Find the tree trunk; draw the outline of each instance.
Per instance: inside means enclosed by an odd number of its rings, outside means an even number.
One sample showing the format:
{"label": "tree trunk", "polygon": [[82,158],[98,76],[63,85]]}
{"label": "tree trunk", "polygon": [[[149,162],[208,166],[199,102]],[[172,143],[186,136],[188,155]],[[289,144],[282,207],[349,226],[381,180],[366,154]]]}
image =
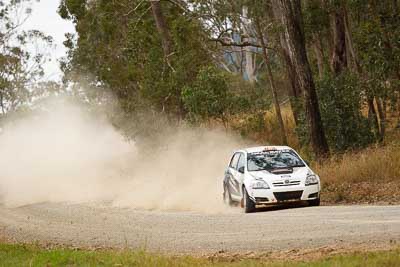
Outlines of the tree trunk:
{"label": "tree trunk", "polygon": [[319,78],[321,79],[323,78],[324,70],[324,57],[322,48],[321,41],[318,36],[317,37],[315,33],[313,36],[313,41],[314,41],[312,45],[317,61],[318,70]]}
{"label": "tree trunk", "polygon": [[162,11],[161,6],[160,0],[150,0],[153,16],[156,23],[156,27],[159,34],[160,34],[164,56],[164,57],[168,62],[168,58],[171,54],[173,50],[173,45],[168,26],[165,18]]}
{"label": "tree trunk", "polygon": [[[300,87],[295,69],[289,55],[289,51],[286,43],[284,34],[281,30],[278,36],[279,40],[277,40],[280,45],[280,54],[283,59],[286,66],[286,75],[288,82],[289,80],[289,85],[287,89],[291,108],[292,113],[296,126],[300,125],[300,115],[303,109],[303,100],[302,93]],[[275,20],[280,20],[280,18],[276,16],[275,12],[274,12],[272,4],[268,2],[267,9],[268,17],[274,18],[266,23],[275,23]]]}
{"label": "tree trunk", "polygon": [[369,120],[373,125],[374,132],[376,139],[379,135],[380,137],[379,123],[376,110],[374,104],[374,97],[370,96],[372,97],[368,97],[367,101],[368,105],[368,118]]}
{"label": "tree trunk", "polygon": [[275,11],[279,14],[275,17],[279,17],[284,31],[287,45],[289,49],[289,55],[295,69],[299,82],[300,87],[305,96],[305,104],[308,123],[309,122],[311,142],[313,149],[317,156],[324,157],[329,154],[329,149],[325,135],[321,118],[316,90],[311,70],[306,52],[304,36],[302,25],[301,5],[299,0],[273,0]]}
{"label": "tree trunk", "polygon": [[302,94],[296,72],[290,58],[288,50],[283,36],[282,34],[280,39],[281,43],[281,50],[286,66],[286,73],[287,77],[290,82],[290,87],[288,92],[290,99],[291,108],[296,125],[299,125],[300,121],[300,113],[302,109],[302,101],[303,103]]}
{"label": "tree trunk", "polygon": [[353,61],[355,69],[358,74],[361,74],[362,72],[361,66],[359,61],[358,56],[354,48],[354,46],[352,38],[350,23],[348,17],[348,13],[346,7],[344,9],[344,16],[345,22],[344,20],[345,30],[345,34],[347,47]]}
{"label": "tree trunk", "polygon": [[[358,56],[355,50],[352,38],[350,22],[349,21],[347,9],[348,8],[344,7],[345,31],[346,42],[348,50],[353,62],[354,68],[354,69],[361,77],[366,75],[362,70]],[[376,137],[380,136],[379,124],[378,115],[375,108],[374,103],[374,97],[372,96],[368,96],[367,98],[368,110],[368,120],[372,123],[374,132]]]}
{"label": "tree trunk", "polygon": [[5,111],[3,98],[3,94],[4,93],[0,92],[0,103],[2,114],[3,115],[5,115]]}
{"label": "tree trunk", "polygon": [[282,144],[287,145],[287,139],[285,129],[278,98],[277,91],[274,79],[270,65],[270,62],[263,34],[259,23],[256,18],[256,27],[257,32],[262,48],[264,59],[266,66],[267,70],[267,74],[271,89],[273,97],[274,105],[277,118],[278,122],[281,132]]}
{"label": "tree trunk", "polygon": [[375,98],[377,105],[380,121],[380,141],[383,141],[384,139],[386,127],[386,112],[384,109],[386,105],[383,103],[381,102],[385,101],[379,98]]}
{"label": "tree trunk", "polygon": [[[257,79],[256,78],[256,69],[255,54],[252,50],[253,48],[249,46],[245,46],[247,47],[244,47],[245,59],[245,72],[246,70],[247,77],[250,83],[254,83]],[[248,18],[248,9],[245,5],[242,9],[242,14],[244,18],[243,21],[243,41],[246,42],[251,42],[250,37],[251,33],[249,32],[251,28],[251,22]]]}
{"label": "tree trunk", "polygon": [[334,74],[339,74],[343,69],[347,67],[346,39],[345,26],[345,14],[344,3],[340,2],[339,6],[335,8],[331,16],[331,24],[333,35],[333,49],[331,59],[331,69]]}
{"label": "tree trunk", "polygon": [[396,128],[400,129],[400,92],[398,95],[397,105],[398,111],[398,122]]}

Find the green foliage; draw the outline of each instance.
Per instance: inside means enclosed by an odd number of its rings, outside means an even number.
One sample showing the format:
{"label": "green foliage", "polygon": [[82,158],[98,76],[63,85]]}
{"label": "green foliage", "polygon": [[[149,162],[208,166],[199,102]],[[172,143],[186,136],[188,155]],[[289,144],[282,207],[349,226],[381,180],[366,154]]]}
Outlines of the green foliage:
{"label": "green foliage", "polygon": [[199,118],[203,119],[216,118],[224,118],[226,110],[229,109],[231,97],[228,91],[227,78],[222,72],[214,67],[207,67],[200,71],[194,83],[190,86],[185,87],[182,92],[182,97],[185,108],[187,109],[190,117],[195,119]]}
{"label": "green foliage", "polygon": [[303,16],[304,31],[308,36],[307,36],[310,41],[315,37],[311,36],[314,34],[325,34],[330,31],[329,24],[329,10],[321,6],[321,2],[317,0],[311,0],[307,1],[307,5],[304,5]]}
{"label": "green foliage", "polygon": [[[212,61],[209,53],[204,45],[206,41],[206,37],[199,23],[184,16],[172,8],[169,24],[174,45],[174,52],[169,58],[169,62],[165,62],[161,48],[161,41],[158,34],[152,36],[152,46],[150,46],[140,55],[148,57],[143,59],[144,63],[143,68],[143,72],[139,78],[143,81],[140,87],[141,95],[146,99],[155,104],[158,109],[166,110],[167,112],[183,116],[183,105],[181,97],[181,91],[186,86],[190,86],[197,77],[199,72],[204,66],[208,66]],[[140,39],[137,38],[138,34],[132,33],[136,41],[132,41],[130,45],[141,46]],[[151,27],[154,27],[154,21],[150,19]],[[141,34],[148,34],[148,31]]]}
{"label": "green foliage", "polygon": [[[360,25],[357,29],[355,36],[357,46],[363,66],[368,72],[382,80],[384,78],[389,78],[399,69],[398,63],[400,59],[400,46],[391,46],[390,43],[396,44],[396,39],[400,38],[400,29],[391,29],[390,25],[387,25],[387,28],[383,28],[382,23],[375,19],[366,21]],[[393,40],[389,40],[386,38],[393,38]]]}
{"label": "green foliage", "polygon": [[[173,43],[173,52],[167,61],[164,59],[161,42],[150,7],[150,2],[146,1],[132,0],[114,1],[102,0],[83,6],[79,6],[82,1],[74,0],[64,1],[62,8],[67,10],[71,17],[75,19],[78,36],[76,44],[69,38],[68,42],[70,50],[68,61],[63,65],[67,80],[74,80],[78,75],[80,79],[92,79],[111,89],[119,100],[124,112],[133,114],[142,109],[154,110],[158,112],[164,112],[173,116],[184,117],[181,96],[181,89],[191,84],[202,67],[210,64],[211,60],[208,48],[204,45],[206,37],[201,25],[198,21],[187,16],[182,9],[170,2],[162,1],[162,10],[167,22]],[[84,12],[84,16],[79,15]]]}
{"label": "green foliage", "polygon": [[86,7],[88,1],[84,0],[62,0],[60,4],[59,9],[58,11],[61,17],[65,19],[72,19],[76,21],[81,18],[85,15]]}
{"label": "green foliage", "polygon": [[237,75],[228,75],[222,70],[214,66],[209,66],[201,69],[193,84],[189,86],[184,87],[182,94],[182,99],[189,118],[193,121],[199,122],[211,119],[220,119],[225,123],[230,116],[246,116],[247,120],[246,129],[239,129],[245,136],[247,131],[261,131],[265,126],[264,121],[261,121],[262,115],[271,105],[270,97],[259,84],[251,84],[245,81],[238,81]]}
{"label": "green foliage", "polygon": [[[163,53],[161,39],[156,27],[149,1],[133,0],[109,1],[63,0],[58,11],[62,17],[73,20],[76,26],[77,36],[68,35],[65,43],[69,50],[68,58],[62,64],[66,83],[77,79],[100,91],[104,87],[109,88],[116,97],[125,117],[130,117],[132,121],[148,123],[146,112],[153,118],[162,113],[170,120],[177,118],[200,122],[212,119],[241,121],[239,132],[264,134],[267,128],[274,129],[274,124],[265,120],[264,115],[270,107],[271,97],[268,88],[268,82],[264,76],[265,68],[260,48],[231,46],[246,41],[259,45],[256,29],[260,28],[267,42],[271,65],[280,100],[287,98],[289,86],[280,47],[280,26],[274,18],[274,6],[268,1],[264,3],[255,0],[227,1],[219,0],[161,1],[161,10],[166,20],[172,43],[172,54],[166,59]],[[398,104],[400,92],[399,76],[400,46],[399,14],[396,1],[388,3],[370,0],[328,1],[310,0],[302,4],[302,17],[309,61],[312,69],[321,79],[318,84],[323,119],[330,145],[335,151],[362,147],[373,141],[370,126],[361,113],[366,96],[373,97],[387,103],[390,99],[393,108]],[[332,52],[332,11],[340,6],[346,10],[348,26],[359,68],[348,44],[347,50],[348,66],[340,77],[331,77],[329,63]],[[300,115],[296,133],[301,144],[307,146],[309,137],[304,113]],[[358,79],[347,73],[357,68]],[[303,100],[301,96],[294,101],[302,108]],[[251,83],[245,80],[251,76]]]}
{"label": "green foliage", "polygon": [[341,151],[349,149],[364,147],[374,141],[374,136],[370,125],[367,118],[362,115],[361,110],[363,102],[363,91],[357,78],[351,74],[342,74],[336,77],[327,77],[319,82],[317,86],[320,102],[321,113],[327,138],[331,148],[337,151]]}
{"label": "green foliage", "polygon": [[[267,126],[266,123],[265,114],[262,110],[257,112],[253,113],[245,117],[243,116],[240,121],[241,122],[237,125],[233,124],[233,129],[234,129],[239,132],[242,137],[249,138],[254,138],[256,133],[256,135],[260,135],[261,134],[265,131],[268,126],[269,130],[271,127],[276,129],[278,126],[274,124],[273,126],[269,121]],[[264,141],[268,141],[268,143],[272,140],[262,140]],[[256,139],[260,139],[262,138],[258,138]]]}
{"label": "green foliage", "polygon": [[228,83],[229,91],[231,94],[231,103],[229,113],[232,115],[238,115],[243,114],[248,115],[255,114],[261,112],[263,113],[270,108],[272,99],[271,92],[266,86],[267,81],[262,75],[257,83],[251,83],[245,80],[239,75],[229,75]]}
{"label": "green foliage", "polygon": [[372,97],[379,97],[385,99],[391,99],[393,103],[398,101],[398,93],[400,88],[398,83],[400,76],[400,29],[399,25],[400,21],[400,15],[396,6],[397,2],[378,2],[374,5],[365,5],[364,1],[354,0],[350,2],[350,9],[354,17],[358,17],[356,25],[353,29],[354,40],[357,52],[360,58],[362,68],[366,73],[363,78],[365,84],[366,94]]}

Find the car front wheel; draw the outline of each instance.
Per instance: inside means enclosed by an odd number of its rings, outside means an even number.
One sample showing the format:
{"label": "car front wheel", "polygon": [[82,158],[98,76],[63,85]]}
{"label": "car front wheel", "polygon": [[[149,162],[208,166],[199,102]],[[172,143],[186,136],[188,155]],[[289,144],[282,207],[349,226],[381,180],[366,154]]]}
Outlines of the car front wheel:
{"label": "car front wheel", "polygon": [[244,187],[243,189],[243,205],[245,213],[250,213],[255,211],[256,207],[255,208],[255,203],[251,200],[248,194],[246,189]]}

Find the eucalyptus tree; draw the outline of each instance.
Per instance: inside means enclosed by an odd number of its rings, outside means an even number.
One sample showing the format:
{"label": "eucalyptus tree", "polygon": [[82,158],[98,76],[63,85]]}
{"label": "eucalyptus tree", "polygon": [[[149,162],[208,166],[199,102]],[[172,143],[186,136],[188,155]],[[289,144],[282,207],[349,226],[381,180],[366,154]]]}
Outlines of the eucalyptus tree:
{"label": "eucalyptus tree", "polygon": [[[0,114],[4,115],[17,110],[22,107],[28,105],[37,92],[33,89],[44,75],[43,64],[49,58],[45,50],[52,44],[52,38],[37,30],[31,30],[27,31],[22,29],[22,25],[26,22],[32,10],[25,4],[30,1],[0,1]],[[34,51],[28,47],[34,45],[39,48]]]}
{"label": "eucalyptus tree", "polygon": [[[270,54],[274,50],[273,45],[269,42],[274,39],[267,35],[266,27],[267,23],[267,18],[264,13],[265,5],[257,1],[231,1],[227,0],[211,1],[199,0],[201,1],[194,1],[194,10],[203,19],[203,23],[209,27],[211,36],[211,40],[217,43],[223,48],[229,49],[221,49],[222,55],[230,55],[228,62],[237,67],[238,72],[245,73],[244,77],[251,83],[256,82],[262,70],[266,70],[266,74],[271,92],[272,97],[277,120],[279,127],[279,134],[282,144],[287,144],[287,140],[286,133],[277,92],[278,91],[271,65],[272,62]],[[261,64],[256,64],[257,55],[261,60]],[[225,64],[226,60],[224,57],[222,63]],[[233,58],[232,54],[236,55]]]}
{"label": "eucalyptus tree", "polygon": [[304,32],[302,26],[302,17],[300,0],[273,0],[274,10],[275,16],[280,20],[284,33],[285,41],[289,50],[289,57],[295,69],[301,90],[304,94],[307,119],[310,130],[310,138],[312,146],[316,155],[322,157],[328,155],[329,149],[324,130],[314,81],[307,55],[305,44]]}

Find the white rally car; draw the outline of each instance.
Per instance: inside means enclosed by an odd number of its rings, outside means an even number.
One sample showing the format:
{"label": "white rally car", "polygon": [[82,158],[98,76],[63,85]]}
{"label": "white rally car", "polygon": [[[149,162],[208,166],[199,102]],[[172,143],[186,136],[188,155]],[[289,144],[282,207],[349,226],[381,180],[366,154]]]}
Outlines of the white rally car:
{"label": "white rally car", "polygon": [[239,202],[244,209],[246,213],[253,212],[258,205],[276,204],[297,201],[306,201],[312,206],[319,206],[320,202],[320,189],[321,189],[319,176],[313,172],[305,161],[292,148],[285,146],[266,146],[261,147],[253,147],[235,151],[226,170],[223,185],[224,192],[223,197],[225,202],[230,205]]}

